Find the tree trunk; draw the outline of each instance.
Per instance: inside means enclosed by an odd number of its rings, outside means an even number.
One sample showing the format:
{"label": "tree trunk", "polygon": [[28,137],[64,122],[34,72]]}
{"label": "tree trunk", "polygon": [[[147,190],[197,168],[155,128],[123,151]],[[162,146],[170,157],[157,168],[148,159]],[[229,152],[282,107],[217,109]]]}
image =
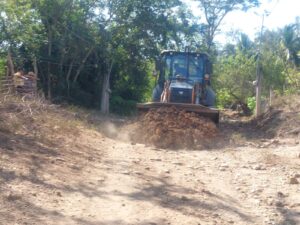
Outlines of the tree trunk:
{"label": "tree trunk", "polygon": [[73,82],[74,84],[77,80],[80,74],[81,70],[82,70],[87,59],[92,52],[94,48],[95,47],[91,47],[85,56],[76,72],[75,76],[73,80]]}
{"label": "tree trunk", "polygon": [[36,57],[34,57],[33,62],[33,66],[34,72],[37,78],[38,76],[38,69]]}
{"label": "tree trunk", "polygon": [[63,70],[64,66],[63,64],[65,59],[66,53],[67,55],[66,44],[66,37],[69,31],[66,28],[63,36],[61,39],[63,40],[63,44],[61,44],[60,51],[60,55],[61,59],[60,57],[59,68],[59,75],[62,79],[63,75]]}
{"label": "tree trunk", "polygon": [[111,91],[110,88],[110,80],[111,72],[113,64],[113,62],[112,61],[108,71],[104,76],[102,87],[101,107],[101,112],[104,114],[109,114],[109,100]]}
{"label": "tree trunk", "polygon": [[14,74],[15,73],[14,68],[13,62],[11,54],[11,51],[9,47],[7,59],[8,69],[7,75],[8,77],[11,76],[11,78]]}
{"label": "tree trunk", "polygon": [[[48,61],[47,70],[47,94],[48,100],[52,101],[51,100],[52,98],[51,85],[51,65],[49,61]],[[47,26],[49,26],[48,41],[48,60],[50,60],[51,56],[52,48],[52,29],[50,25]]]}
{"label": "tree trunk", "polygon": [[273,98],[274,94],[273,91],[273,87],[271,86],[269,90],[269,107],[272,107],[273,102]]}
{"label": "tree trunk", "polygon": [[6,78],[9,82],[9,86],[8,88],[9,92],[13,91],[14,89],[14,87],[13,76],[15,72],[14,70],[14,66],[11,54],[11,52],[10,47],[8,51],[7,61],[7,65]]}
{"label": "tree trunk", "polygon": [[73,67],[74,60],[73,60],[70,65],[66,76],[67,90],[67,94],[69,98],[70,96],[70,80],[71,74]]}
{"label": "tree trunk", "polygon": [[34,57],[33,60],[33,67],[36,78],[36,80],[34,82],[34,91],[36,95],[37,93],[37,87],[38,73],[38,67],[36,57]]}

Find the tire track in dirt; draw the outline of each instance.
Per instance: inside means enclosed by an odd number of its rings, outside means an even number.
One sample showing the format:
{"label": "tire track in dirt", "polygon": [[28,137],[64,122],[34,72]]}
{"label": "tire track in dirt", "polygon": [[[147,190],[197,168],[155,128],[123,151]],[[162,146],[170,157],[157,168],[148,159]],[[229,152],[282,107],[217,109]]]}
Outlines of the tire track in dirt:
{"label": "tire track in dirt", "polygon": [[[272,148],[241,147],[218,150],[195,151],[191,150],[171,150],[154,148],[140,144],[132,144],[107,138],[98,133],[82,129],[79,136],[67,142],[64,150],[52,156],[31,155],[25,155],[21,164],[15,166],[11,163],[4,164],[0,178],[0,182],[6,179],[5,185],[0,185],[5,194],[1,196],[0,201],[5,207],[0,209],[0,224],[54,224],[103,225],[101,224],[142,225],[150,224],[167,225],[187,224],[224,225],[235,224],[244,225],[253,224],[262,225],[270,225],[299,224],[300,218],[300,192],[299,185],[289,184],[289,178],[299,171],[300,167],[298,155],[300,150],[298,146],[276,146]],[[5,160],[19,160],[6,155]],[[29,159],[34,160],[32,165],[25,164]],[[27,172],[32,176],[27,178]],[[12,192],[7,194],[8,189]]]}

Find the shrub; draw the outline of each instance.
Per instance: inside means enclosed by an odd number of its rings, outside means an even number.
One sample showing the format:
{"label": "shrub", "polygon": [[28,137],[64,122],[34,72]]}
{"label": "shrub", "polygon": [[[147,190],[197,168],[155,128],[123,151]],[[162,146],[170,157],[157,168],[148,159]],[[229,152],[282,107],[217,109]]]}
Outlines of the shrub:
{"label": "shrub", "polygon": [[247,105],[248,107],[251,111],[252,112],[253,112],[256,106],[256,98],[254,97],[248,97],[247,101]]}
{"label": "shrub", "polygon": [[123,99],[121,96],[112,96],[110,100],[110,108],[111,112],[121,115],[131,115],[136,112],[136,101]]}

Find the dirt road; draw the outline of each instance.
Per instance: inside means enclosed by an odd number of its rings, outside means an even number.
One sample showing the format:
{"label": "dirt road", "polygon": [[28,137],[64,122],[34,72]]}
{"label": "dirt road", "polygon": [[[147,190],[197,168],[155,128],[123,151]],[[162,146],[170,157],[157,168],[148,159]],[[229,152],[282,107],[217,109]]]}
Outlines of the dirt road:
{"label": "dirt road", "polygon": [[95,131],[80,127],[80,133],[53,143],[40,143],[25,137],[0,135],[2,143],[7,143],[0,146],[0,224],[84,224],[88,225],[117,224],[157,225],[172,224],[206,225],[247,224],[258,224],[293,225],[300,224],[300,185],[295,181],[299,181],[300,166],[300,145],[296,142],[285,144],[283,139],[275,145],[263,144],[259,146],[250,143],[240,146],[198,151],[190,150],[162,150],[140,144],[128,143],[108,138]]}

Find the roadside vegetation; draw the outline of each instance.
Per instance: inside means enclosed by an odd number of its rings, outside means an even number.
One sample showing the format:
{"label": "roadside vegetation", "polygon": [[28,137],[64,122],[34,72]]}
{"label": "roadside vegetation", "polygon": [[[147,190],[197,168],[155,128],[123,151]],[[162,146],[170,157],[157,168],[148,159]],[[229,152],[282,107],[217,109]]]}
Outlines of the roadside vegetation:
{"label": "roadside vegetation", "polygon": [[[179,0],[158,1],[158,0],[144,2],[132,0],[125,1],[37,0],[9,0],[0,2],[0,77],[21,67],[26,71],[33,71],[38,74],[38,85],[47,99],[56,103],[66,102],[106,112],[110,111],[124,115],[129,114],[134,110],[135,103],[150,100],[155,80],[151,76],[156,58],[162,49],[183,50],[188,46],[192,51],[209,52],[214,64],[213,84],[218,96],[218,107],[222,108],[242,106],[243,111],[249,114],[255,106],[255,89],[254,84],[257,69],[263,74],[263,104],[267,103],[271,92],[278,96],[299,92],[300,80],[299,68],[300,34],[300,20],[276,30],[263,29],[262,35],[258,34],[253,40],[237,30],[228,35],[233,41],[224,45],[215,42],[215,37],[222,28],[222,19],[235,10],[248,10],[261,4],[258,0],[228,1],[215,1],[197,0],[199,8],[203,13],[202,20],[193,16],[188,6]],[[14,68],[6,64],[7,58],[13,62]]]}

